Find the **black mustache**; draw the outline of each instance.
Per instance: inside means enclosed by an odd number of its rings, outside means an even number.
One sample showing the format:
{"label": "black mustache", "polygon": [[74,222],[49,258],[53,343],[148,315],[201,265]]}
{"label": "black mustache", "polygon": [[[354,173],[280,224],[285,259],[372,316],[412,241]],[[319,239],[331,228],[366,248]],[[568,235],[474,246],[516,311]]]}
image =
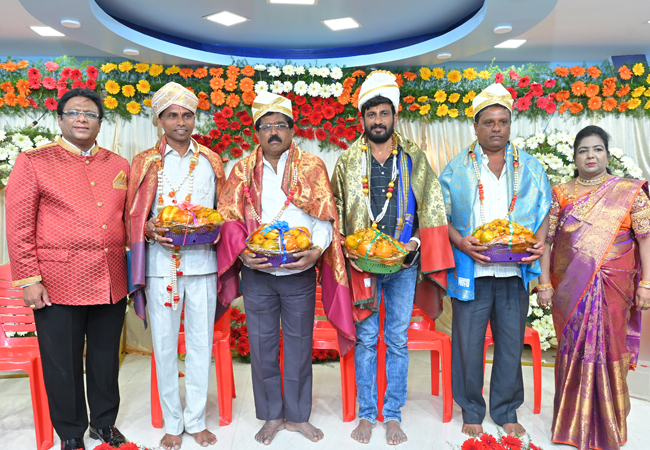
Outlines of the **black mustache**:
{"label": "black mustache", "polygon": [[269,143],[276,141],[281,143],[283,141],[278,136],[274,135],[275,136],[271,136],[268,140]]}
{"label": "black mustache", "polygon": [[382,125],[376,125],[371,128],[373,130],[374,130],[378,128],[386,130],[386,127]]}

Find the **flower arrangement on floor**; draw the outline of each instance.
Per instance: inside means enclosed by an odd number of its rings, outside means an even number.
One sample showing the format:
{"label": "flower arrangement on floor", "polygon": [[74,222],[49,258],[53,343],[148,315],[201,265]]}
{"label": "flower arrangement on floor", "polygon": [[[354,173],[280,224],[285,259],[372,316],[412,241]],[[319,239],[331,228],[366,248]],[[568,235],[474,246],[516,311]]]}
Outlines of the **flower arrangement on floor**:
{"label": "flower arrangement on floor", "polygon": [[31,127],[27,126],[21,128],[0,130],[0,190],[6,185],[10,174],[17,158],[20,153],[52,141],[56,138],[56,134],[42,127]]}
{"label": "flower arrangement on floor", "polygon": [[[241,312],[237,307],[231,307],[231,326],[230,345],[233,358],[238,359],[243,362],[250,363],[250,349],[245,314]],[[334,350],[330,350],[312,349],[312,362],[317,362],[335,361],[339,360],[339,354]],[[280,330],[280,352],[283,348],[282,330]]]}
{"label": "flower arrangement on floor", "polygon": [[[515,145],[531,154],[538,159],[544,168],[551,184],[555,185],[566,182],[574,178],[575,165],[573,161],[573,143],[576,135],[563,131],[557,131],[548,134],[538,133],[525,138],[519,136],[512,141]],[[627,178],[642,179],[644,174],[631,157],[627,156],[623,150],[618,148],[610,148],[609,167],[614,175]]]}
{"label": "flower arrangement on floor", "polygon": [[553,320],[550,307],[541,307],[537,301],[537,294],[534,288],[533,292],[529,296],[529,305],[527,321],[539,334],[541,350],[543,351],[548,349],[552,346],[556,348],[558,343],[554,327]]}
{"label": "flower arrangement on floor", "polygon": [[483,433],[480,437],[476,438],[471,437],[464,441],[461,446],[461,450],[542,450],[542,448],[532,443],[530,438],[527,434],[526,440],[515,437],[499,434],[497,438],[489,434]]}
{"label": "flower arrangement on floor", "polygon": [[151,448],[139,445],[132,442],[127,442],[122,444],[118,447],[114,447],[107,443],[103,443],[96,446],[93,450],[116,450],[114,449],[123,450],[154,450]]}

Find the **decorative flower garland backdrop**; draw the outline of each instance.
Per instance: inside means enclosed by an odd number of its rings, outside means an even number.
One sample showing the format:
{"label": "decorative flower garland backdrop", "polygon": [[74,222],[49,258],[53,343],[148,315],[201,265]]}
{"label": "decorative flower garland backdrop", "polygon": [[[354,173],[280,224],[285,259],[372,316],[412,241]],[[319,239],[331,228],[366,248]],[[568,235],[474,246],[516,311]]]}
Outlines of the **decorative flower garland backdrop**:
{"label": "decorative flower garland backdrop", "polygon": [[[307,67],[299,65],[248,65],[237,63],[227,67],[183,67],[133,62],[78,63],[74,58],[62,57],[54,61],[31,64],[26,61],[0,61],[0,115],[33,115],[56,110],[58,99],[71,88],[82,87],[98,91],[103,97],[107,120],[128,119],[134,115],[151,116],[151,97],[156,90],[169,81],[176,81],[195,92],[199,98],[199,110],[213,116],[214,126],[200,127],[199,141],[221,155],[224,162],[249,152],[255,143],[250,107],[258,92],[269,91],[283,95],[292,100],[297,137],[318,140],[322,148],[345,148],[362,133],[357,107],[358,91],[369,70],[333,67]],[[480,71],[473,68],[451,70],[444,67],[399,68],[393,70],[401,87],[400,117],[410,121],[470,120],[473,114],[471,103],[476,94],[493,82],[503,83],[515,100],[515,112],[521,117],[543,117],[557,113],[572,116],[613,114],[634,117],[650,117],[650,77],[647,65],[639,63],[631,68],[624,66],[617,70],[608,62],[598,66],[550,67],[546,65],[531,65],[502,69],[494,65]]]}

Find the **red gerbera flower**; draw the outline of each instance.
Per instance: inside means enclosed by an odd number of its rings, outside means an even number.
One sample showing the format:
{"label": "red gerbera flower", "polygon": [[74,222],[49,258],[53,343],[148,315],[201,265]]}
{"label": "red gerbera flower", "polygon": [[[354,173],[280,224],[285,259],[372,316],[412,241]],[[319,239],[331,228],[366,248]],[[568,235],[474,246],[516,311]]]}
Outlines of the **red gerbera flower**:
{"label": "red gerbera flower", "polygon": [[502,83],[504,79],[503,73],[499,72],[495,75],[495,83]]}
{"label": "red gerbera flower", "polygon": [[519,79],[518,84],[519,87],[527,87],[530,83],[530,77],[526,76],[524,76]]}
{"label": "red gerbera flower", "polygon": [[86,69],[86,73],[89,79],[96,80],[98,77],[99,73],[97,69],[93,66],[88,66]]}
{"label": "red gerbera flower", "polygon": [[323,141],[328,138],[327,133],[324,129],[317,129],[315,135],[318,140]]}
{"label": "red gerbera flower", "polygon": [[231,107],[227,106],[225,106],[221,111],[221,112],[225,118],[230,118],[234,115],[234,111]]}
{"label": "red gerbera flower", "polygon": [[44,102],[45,107],[49,110],[52,111],[56,110],[58,103],[54,98],[46,98]]}

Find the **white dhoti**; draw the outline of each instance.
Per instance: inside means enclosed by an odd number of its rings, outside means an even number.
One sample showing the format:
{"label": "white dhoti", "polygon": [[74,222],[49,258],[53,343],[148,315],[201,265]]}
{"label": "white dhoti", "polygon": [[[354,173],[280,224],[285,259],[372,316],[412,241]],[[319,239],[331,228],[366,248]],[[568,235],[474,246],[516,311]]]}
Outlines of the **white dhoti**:
{"label": "white dhoti", "polygon": [[[170,283],[170,277],[146,277],[146,289],[147,305],[150,317],[160,399],[166,433],[176,435],[186,432],[195,433],[206,429],[205,421],[207,397],[211,366],[211,360],[216,302],[217,274],[178,276],[178,292],[180,300],[176,311],[164,305],[168,296],[167,287]],[[183,304],[186,347],[185,368],[186,406],[183,412],[179,390],[178,363],[178,340]]]}

